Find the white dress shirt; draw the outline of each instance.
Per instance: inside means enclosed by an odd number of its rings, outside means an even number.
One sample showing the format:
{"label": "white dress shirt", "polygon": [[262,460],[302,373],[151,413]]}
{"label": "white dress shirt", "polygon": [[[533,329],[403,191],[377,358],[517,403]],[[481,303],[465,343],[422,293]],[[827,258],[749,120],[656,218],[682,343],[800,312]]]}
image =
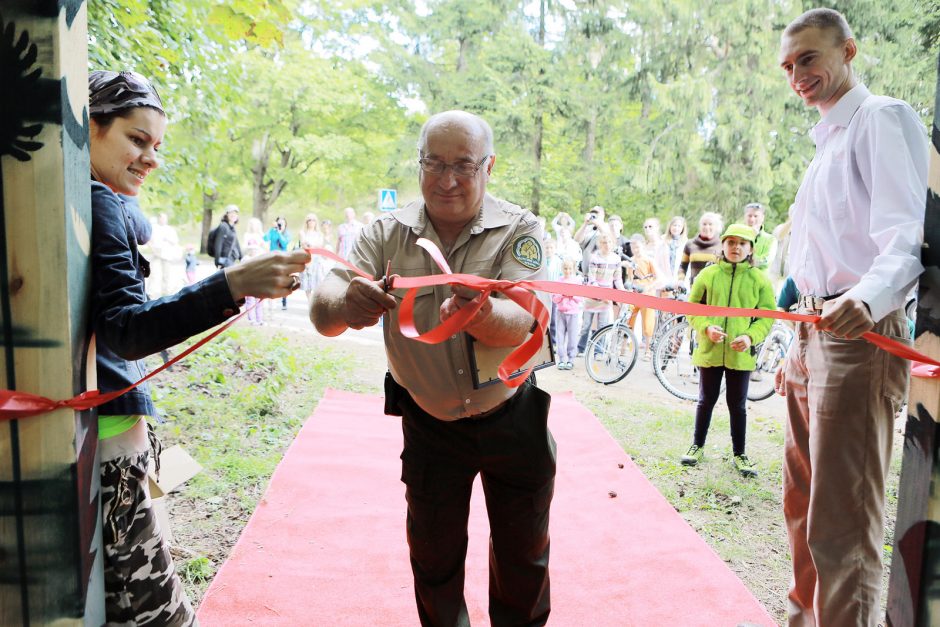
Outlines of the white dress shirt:
{"label": "white dress shirt", "polygon": [[925,128],[908,103],[893,98],[872,95],[861,83],[844,95],[810,133],[816,144],[816,154],[806,173],[791,210],[792,230],[789,267],[799,292],[804,295],[829,296],[849,292],[867,304],[876,323],[901,305],[923,270],[920,259],[927,188],[928,146]]}

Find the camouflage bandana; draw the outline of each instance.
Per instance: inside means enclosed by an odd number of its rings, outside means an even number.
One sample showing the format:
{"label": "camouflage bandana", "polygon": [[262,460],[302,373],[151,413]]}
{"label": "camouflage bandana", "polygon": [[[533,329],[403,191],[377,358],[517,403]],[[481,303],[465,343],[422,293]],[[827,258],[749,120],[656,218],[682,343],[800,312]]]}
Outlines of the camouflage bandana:
{"label": "camouflage bandana", "polygon": [[165,114],[162,102],[151,82],[136,72],[128,71],[117,72],[102,70],[96,70],[89,73],[89,116],[109,114],[132,108],[144,106],[152,107]]}

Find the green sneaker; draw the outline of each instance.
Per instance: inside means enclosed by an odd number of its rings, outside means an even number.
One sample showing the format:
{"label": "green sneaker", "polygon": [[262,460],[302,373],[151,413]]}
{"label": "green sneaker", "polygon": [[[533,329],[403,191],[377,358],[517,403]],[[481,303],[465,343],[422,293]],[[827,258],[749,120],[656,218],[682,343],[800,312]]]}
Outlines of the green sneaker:
{"label": "green sneaker", "polygon": [[742,454],[743,455],[734,455],[732,461],[735,468],[743,477],[757,477],[758,474],[755,468],[746,455]]}
{"label": "green sneaker", "polygon": [[704,452],[704,448],[693,444],[689,449],[686,454],[681,457],[681,464],[687,466],[695,466],[703,458]]}

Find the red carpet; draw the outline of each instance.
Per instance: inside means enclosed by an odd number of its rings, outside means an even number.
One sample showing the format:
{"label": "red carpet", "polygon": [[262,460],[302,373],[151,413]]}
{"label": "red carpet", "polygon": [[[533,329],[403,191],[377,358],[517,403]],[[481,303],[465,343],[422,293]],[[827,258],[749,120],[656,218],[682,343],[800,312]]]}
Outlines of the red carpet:
{"label": "red carpet", "polygon": [[[401,434],[399,420],[382,414],[382,399],[329,390],[278,466],[267,492],[228,559],[207,591],[197,616],[204,627],[245,625],[322,626],[418,625],[404,530],[405,504],[400,472]],[[683,520],[648,481],[592,415],[569,395],[554,395],[550,423],[558,445],[558,472],[551,518],[552,626],[733,626],[743,622],[773,626],[773,621],[727,566]],[[487,523],[479,480],[474,488],[467,569],[467,601],[474,626],[487,625]]]}

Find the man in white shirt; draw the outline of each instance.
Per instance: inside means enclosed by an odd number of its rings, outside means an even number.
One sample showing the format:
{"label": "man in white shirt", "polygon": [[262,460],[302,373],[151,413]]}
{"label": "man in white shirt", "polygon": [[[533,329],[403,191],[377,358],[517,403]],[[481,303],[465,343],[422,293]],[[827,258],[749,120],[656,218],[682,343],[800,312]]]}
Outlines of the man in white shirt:
{"label": "man in white shirt", "polygon": [[789,417],[785,442],[784,504],[794,575],[789,597],[789,625],[877,625],[882,574],[884,486],[890,463],[894,416],[905,396],[910,365],[860,338],[868,330],[897,339],[909,337],[903,312],[904,298],[923,269],[919,260],[926,195],[928,155],[925,128],[910,106],[897,99],[872,95],[855,77],[851,65],[858,49],[843,15],[828,9],[813,9],[788,25],[781,38],[780,63],[793,90],[822,116],[811,132],[817,148],[791,209],[790,269],[801,296],[800,312],[821,314],[818,324],[798,324],[797,339],[777,380],[777,391],[787,397]]}

